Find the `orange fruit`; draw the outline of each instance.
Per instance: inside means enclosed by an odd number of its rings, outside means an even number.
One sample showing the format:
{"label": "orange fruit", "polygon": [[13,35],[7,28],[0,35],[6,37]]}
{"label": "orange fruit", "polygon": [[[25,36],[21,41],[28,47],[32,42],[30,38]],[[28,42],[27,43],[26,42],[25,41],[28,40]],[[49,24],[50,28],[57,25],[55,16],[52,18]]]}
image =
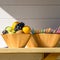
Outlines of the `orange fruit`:
{"label": "orange fruit", "polygon": [[27,34],[28,32],[29,34],[31,30],[29,26],[24,26],[22,29],[23,32]]}

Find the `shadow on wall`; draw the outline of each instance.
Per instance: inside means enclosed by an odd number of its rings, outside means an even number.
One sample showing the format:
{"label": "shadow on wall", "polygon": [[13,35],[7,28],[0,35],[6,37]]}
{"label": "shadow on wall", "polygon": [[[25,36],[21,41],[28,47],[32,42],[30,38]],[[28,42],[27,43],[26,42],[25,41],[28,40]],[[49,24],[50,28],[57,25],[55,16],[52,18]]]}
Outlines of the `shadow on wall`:
{"label": "shadow on wall", "polygon": [[[34,29],[43,29],[43,28],[48,28],[49,27],[53,28],[54,29],[57,28],[60,25],[60,18],[59,17],[57,17],[60,13],[58,14],[55,13],[57,15],[51,16],[54,12],[53,13],[51,13],[55,8],[54,9],[52,7],[49,7],[52,8],[51,11],[50,10],[48,10],[48,7],[44,7],[43,5],[42,7],[39,8],[35,6],[32,7],[32,6],[1,6],[2,10],[4,10],[4,12],[6,12],[6,14],[2,13],[0,19],[2,20],[0,21],[1,24],[5,20],[4,24],[1,25],[5,25],[2,28],[4,28],[5,26],[7,26],[7,25],[11,25],[13,21],[13,22],[17,20],[21,22],[21,21],[24,22],[26,25],[29,25],[31,28],[34,28]],[[46,8],[47,8],[48,11],[46,11]],[[42,10],[39,9],[42,8]],[[41,17],[44,16],[44,18]],[[45,8],[43,9],[43,8]],[[34,10],[36,10],[34,11]],[[42,13],[40,14],[40,13]],[[48,13],[50,13],[48,14]],[[49,14],[51,14],[49,15]],[[40,11],[39,10],[40,10]],[[56,12],[56,11],[55,12]],[[0,12],[1,13],[1,12]],[[57,12],[58,13],[58,12]],[[3,15],[2,14],[3,14]],[[55,18],[56,17],[56,18]]]}

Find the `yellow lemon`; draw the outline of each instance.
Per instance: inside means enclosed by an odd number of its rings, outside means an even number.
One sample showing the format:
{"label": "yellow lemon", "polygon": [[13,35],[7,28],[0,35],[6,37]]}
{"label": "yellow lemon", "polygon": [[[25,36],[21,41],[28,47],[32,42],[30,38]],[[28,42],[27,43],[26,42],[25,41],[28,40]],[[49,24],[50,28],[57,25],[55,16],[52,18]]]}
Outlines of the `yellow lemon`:
{"label": "yellow lemon", "polygon": [[17,22],[17,21],[12,24],[12,28],[13,30],[16,26],[16,25],[20,23],[21,22]]}
{"label": "yellow lemon", "polygon": [[31,30],[29,26],[24,26],[22,29],[23,32],[27,34],[28,32],[29,34]]}

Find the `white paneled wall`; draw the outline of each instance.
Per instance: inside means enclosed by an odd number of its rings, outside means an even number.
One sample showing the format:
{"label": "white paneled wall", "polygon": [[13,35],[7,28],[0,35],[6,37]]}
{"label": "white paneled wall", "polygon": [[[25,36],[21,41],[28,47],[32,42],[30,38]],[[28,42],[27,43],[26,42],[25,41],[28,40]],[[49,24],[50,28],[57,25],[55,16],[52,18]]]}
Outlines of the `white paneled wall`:
{"label": "white paneled wall", "polygon": [[25,23],[33,28],[38,29],[50,27],[55,29],[56,28],[60,25],[60,6],[22,6],[18,5],[20,6],[1,6],[0,9],[0,21],[1,25],[0,26],[1,30],[0,28],[1,32],[3,30],[5,26],[9,26],[10,25],[16,20],[20,21],[21,23],[21,21],[25,22]]}
{"label": "white paneled wall", "polygon": [[28,4],[32,5],[30,4],[35,5],[45,5],[43,4],[48,5],[60,5],[60,0],[0,0],[0,4],[3,5],[4,4],[5,5],[9,4],[7,5],[12,5],[10,4],[15,5],[22,5],[20,4],[25,5],[23,4],[27,5],[26,4],[30,5]]}
{"label": "white paneled wall", "polygon": [[[15,18],[60,18],[60,6],[1,6],[2,10],[3,8],[4,10]],[[1,17],[0,16],[0,18],[1,18]],[[3,16],[3,18],[4,18],[4,17]],[[6,18],[7,18],[7,17],[6,16]]]}

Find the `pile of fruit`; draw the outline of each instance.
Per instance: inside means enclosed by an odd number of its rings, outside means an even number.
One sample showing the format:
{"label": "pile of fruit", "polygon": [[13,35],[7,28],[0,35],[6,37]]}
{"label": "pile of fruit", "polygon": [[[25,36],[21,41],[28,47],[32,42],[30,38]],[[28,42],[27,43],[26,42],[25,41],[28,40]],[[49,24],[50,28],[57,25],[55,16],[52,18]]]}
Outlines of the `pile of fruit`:
{"label": "pile of fruit", "polygon": [[31,30],[30,27],[25,25],[25,23],[21,22],[15,22],[11,25],[13,26],[7,26],[2,32],[3,34],[7,34],[7,33],[11,34],[20,32],[23,33],[30,33]]}
{"label": "pile of fruit", "polygon": [[60,34],[60,26],[56,29],[49,28],[37,30],[32,29],[28,26],[24,25],[26,24],[22,22],[15,22],[11,25],[13,26],[7,26],[2,33],[5,34],[9,33],[10,34],[22,32],[20,33],[27,33],[25,34],[30,33],[34,34],[37,33],[48,33],[57,34],[55,33]]}

